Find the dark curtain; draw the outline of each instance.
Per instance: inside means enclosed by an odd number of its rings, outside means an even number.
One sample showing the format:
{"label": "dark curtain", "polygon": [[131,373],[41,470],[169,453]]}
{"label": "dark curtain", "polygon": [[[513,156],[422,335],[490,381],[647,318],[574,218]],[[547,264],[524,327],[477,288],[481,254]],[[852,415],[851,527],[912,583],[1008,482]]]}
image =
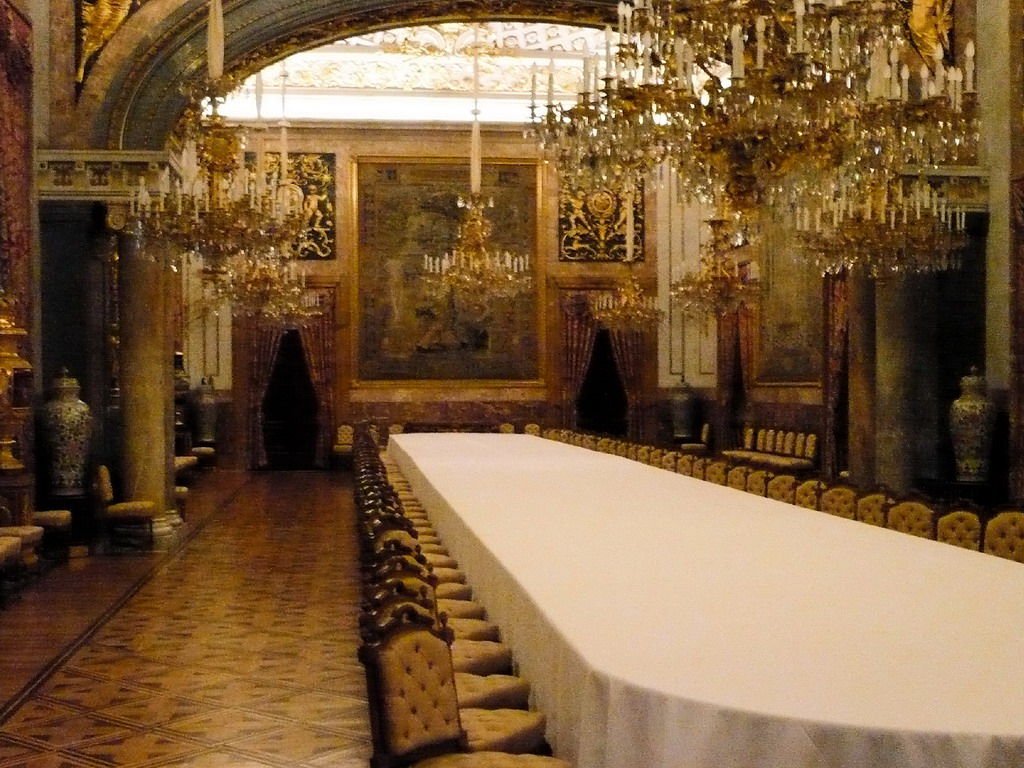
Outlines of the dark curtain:
{"label": "dark curtain", "polygon": [[1012,258],[1010,323],[1012,336],[1012,370],[1010,392],[1010,498],[1024,498],[1024,176],[1014,180],[1011,185],[1011,210],[1013,221],[1012,246],[1016,253],[1016,258]]}
{"label": "dark curtain", "polygon": [[576,401],[589,366],[596,338],[597,327],[589,311],[584,298],[577,293],[566,298],[563,304],[563,321],[565,329],[565,384],[563,405],[564,411],[563,423],[571,427],[575,426],[575,415]]}
{"label": "dark curtain", "polygon": [[284,333],[284,328],[277,324],[255,323],[252,329],[252,352],[250,374],[250,401],[249,406],[250,438],[252,462],[255,468],[265,468],[268,462],[264,433],[264,415],[263,404],[274,368]]}
{"label": "dark curtain", "polygon": [[643,426],[643,351],[645,335],[642,331],[623,329],[610,329],[609,333],[614,358],[620,374],[627,398],[627,413],[628,435],[631,440],[638,441],[642,438]]}
{"label": "dark curtain", "polygon": [[334,356],[331,324],[325,316],[319,316],[298,326],[301,341],[309,373],[316,395],[318,407],[317,426],[317,437],[314,461],[316,466],[322,468],[327,467],[333,440],[333,378],[332,373]]}
{"label": "dark curtain", "polygon": [[840,410],[844,405],[841,400],[843,385],[842,378],[846,372],[846,360],[848,352],[848,321],[849,311],[847,277],[845,272],[825,277],[826,321],[824,394],[825,404],[823,444],[821,453],[823,474],[827,479],[835,478],[840,470],[838,463],[839,451],[838,430],[842,417]]}

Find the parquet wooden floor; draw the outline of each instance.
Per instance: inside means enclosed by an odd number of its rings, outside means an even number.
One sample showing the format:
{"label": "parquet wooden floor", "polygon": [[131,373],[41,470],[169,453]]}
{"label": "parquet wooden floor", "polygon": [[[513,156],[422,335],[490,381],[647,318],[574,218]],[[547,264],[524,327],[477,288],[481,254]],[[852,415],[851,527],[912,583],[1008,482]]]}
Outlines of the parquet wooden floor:
{"label": "parquet wooden floor", "polygon": [[366,768],[370,751],[364,673],[357,659],[359,583],[351,493],[347,478],[339,473],[300,472],[251,474],[214,471],[196,484],[181,545],[164,554],[95,556],[52,570],[0,615],[0,674],[6,682],[0,697],[0,767],[36,768],[98,766],[233,768],[264,766]]}

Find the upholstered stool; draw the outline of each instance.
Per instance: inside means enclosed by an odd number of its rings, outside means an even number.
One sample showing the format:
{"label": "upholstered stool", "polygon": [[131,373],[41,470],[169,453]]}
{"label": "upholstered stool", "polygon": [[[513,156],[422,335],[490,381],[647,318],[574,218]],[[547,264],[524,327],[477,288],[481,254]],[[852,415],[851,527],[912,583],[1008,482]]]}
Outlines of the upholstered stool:
{"label": "upholstered stool", "polygon": [[174,475],[176,479],[183,484],[187,484],[185,481],[189,479],[189,473],[199,465],[199,459],[192,454],[187,456],[174,456]]}
{"label": "upholstered stool", "polygon": [[498,709],[527,709],[531,686],[525,679],[512,675],[489,675],[485,676],[456,672],[454,676],[456,690],[460,708]]}
{"label": "upholstered stool", "polygon": [[192,448],[191,453],[198,461],[198,467],[204,470],[213,469],[216,459],[216,449],[211,446],[197,446]]}
{"label": "upholstered stool", "polygon": [[71,537],[73,518],[70,510],[44,510],[32,512],[32,523],[44,529],[43,548],[64,560],[67,556],[71,543]]}
{"label": "upholstered stool", "polygon": [[0,537],[13,537],[19,539],[20,543],[21,561],[24,566],[32,568],[38,561],[37,551],[43,541],[44,530],[41,526],[31,525],[13,525],[0,527]]}
{"label": "upholstered stool", "polygon": [[186,510],[189,493],[189,488],[183,485],[179,485],[174,488],[175,503],[179,515],[183,520],[186,516]]}

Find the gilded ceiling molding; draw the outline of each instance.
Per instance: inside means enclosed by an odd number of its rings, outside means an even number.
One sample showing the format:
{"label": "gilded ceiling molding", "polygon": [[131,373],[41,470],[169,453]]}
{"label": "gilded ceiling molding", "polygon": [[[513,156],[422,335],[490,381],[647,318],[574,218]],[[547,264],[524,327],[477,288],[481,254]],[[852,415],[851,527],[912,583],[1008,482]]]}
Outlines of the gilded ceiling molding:
{"label": "gilded ceiling molding", "polygon": [[96,57],[133,12],[137,10],[147,0],[77,0],[76,4],[76,84],[80,89]]}
{"label": "gilded ceiling molding", "polygon": [[[360,35],[393,27],[479,19],[601,25],[615,18],[614,0],[575,2],[568,0],[474,0],[398,2],[371,0],[343,4],[324,0],[284,3],[265,0],[247,0],[226,6],[225,24],[227,33],[226,67],[230,75],[243,78],[289,55],[345,37]],[[99,108],[91,119],[92,142],[127,149],[159,149],[165,144],[186,104],[181,85],[205,75],[205,3],[196,3],[156,35],[151,28],[144,49],[135,50],[117,62],[105,62],[109,69],[102,83],[92,83],[99,69],[86,81]]]}

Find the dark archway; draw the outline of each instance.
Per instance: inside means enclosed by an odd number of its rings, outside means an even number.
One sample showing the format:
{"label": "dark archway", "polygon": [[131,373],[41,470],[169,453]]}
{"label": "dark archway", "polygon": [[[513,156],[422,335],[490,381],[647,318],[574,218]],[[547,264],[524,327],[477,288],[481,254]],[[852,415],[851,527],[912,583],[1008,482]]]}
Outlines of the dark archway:
{"label": "dark archway", "polygon": [[315,453],[318,430],[317,416],[318,410],[316,394],[310,375],[299,332],[295,329],[284,332],[263,403],[263,433],[269,469],[291,470],[312,469],[315,465]]}
{"label": "dark archway", "polygon": [[576,401],[576,423],[578,428],[585,431],[624,437],[628,432],[628,397],[614,357],[610,335],[608,329],[601,329],[597,332],[590,362]]}

